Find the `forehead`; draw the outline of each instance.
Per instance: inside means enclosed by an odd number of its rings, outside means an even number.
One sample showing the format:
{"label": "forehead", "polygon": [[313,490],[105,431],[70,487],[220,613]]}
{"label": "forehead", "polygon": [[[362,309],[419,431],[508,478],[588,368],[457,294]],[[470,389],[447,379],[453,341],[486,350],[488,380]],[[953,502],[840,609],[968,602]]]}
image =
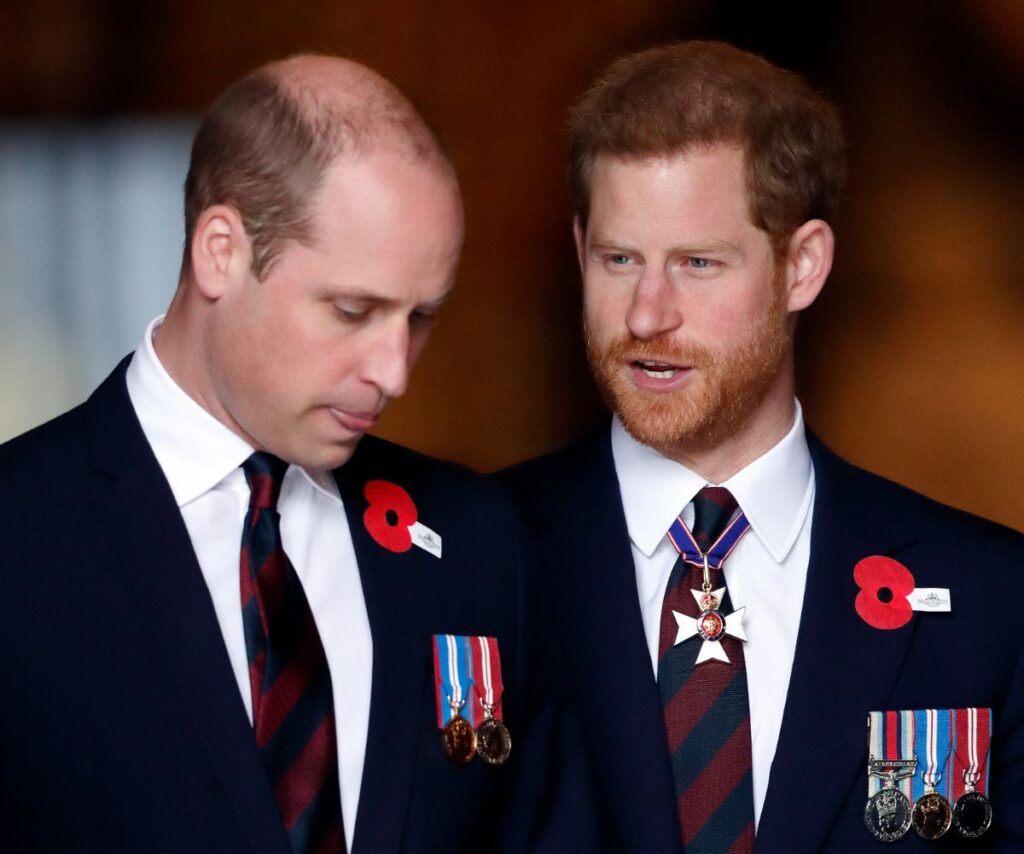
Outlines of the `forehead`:
{"label": "forehead", "polygon": [[667,156],[630,158],[602,154],[595,161],[591,177],[591,197],[589,226],[593,229],[616,223],[642,222],[648,227],[709,227],[739,229],[745,226],[754,227],[750,220],[743,151],[737,146],[719,144]]}
{"label": "forehead", "polygon": [[440,232],[455,226],[461,234],[462,218],[461,202],[457,183],[449,168],[435,158],[418,156],[405,150],[378,147],[366,153],[341,155],[326,169],[313,206],[314,221],[320,233],[328,231],[336,221],[344,220],[349,227],[361,222],[369,232],[391,219],[405,217],[415,220],[425,213],[433,213],[434,227]]}
{"label": "forehead", "polygon": [[378,289],[382,297],[400,298],[406,289],[412,299],[433,299],[440,280],[449,287],[462,242],[462,211],[458,188],[451,173],[432,162],[385,150],[356,156],[342,156],[327,168],[312,208],[313,241],[309,247],[292,247],[297,252],[308,250],[317,277],[330,282],[347,282],[358,278],[361,289]]}

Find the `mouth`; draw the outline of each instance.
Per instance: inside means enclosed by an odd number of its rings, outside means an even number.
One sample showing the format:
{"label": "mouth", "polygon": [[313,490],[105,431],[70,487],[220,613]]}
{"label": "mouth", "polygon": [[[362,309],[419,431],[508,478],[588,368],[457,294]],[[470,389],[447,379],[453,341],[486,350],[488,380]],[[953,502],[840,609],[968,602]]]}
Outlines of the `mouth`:
{"label": "mouth", "polygon": [[691,379],[694,369],[692,365],[681,365],[659,360],[643,359],[633,359],[626,362],[632,379],[632,383],[638,390],[654,394],[662,394],[675,392],[687,386]]}
{"label": "mouth", "polygon": [[642,360],[635,360],[630,363],[634,368],[638,369],[647,377],[658,380],[668,380],[673,378],[681,371],[687,370],[689,368],[658,361]]}
{"label": "mouth", "polygon": [[333,417],[344,429],[356,433],[362,433],[371,429],[377,422],[380,413],[368,412],[350,412],[332,407],[328,407],[329,411]]}

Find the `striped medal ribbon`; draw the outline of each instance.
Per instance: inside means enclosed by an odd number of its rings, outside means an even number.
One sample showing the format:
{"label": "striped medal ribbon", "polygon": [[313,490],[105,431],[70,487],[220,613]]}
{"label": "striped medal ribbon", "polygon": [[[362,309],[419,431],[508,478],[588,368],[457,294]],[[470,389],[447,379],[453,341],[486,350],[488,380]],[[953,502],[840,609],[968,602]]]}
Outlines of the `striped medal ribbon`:
{"label": "striped medal ribbon", "polygon": [[473,725],[474,705],[466,700],[472,696],[473,683],[473,652],[471,640],[468,636],[446,635],[433,635],[433,648],[435,687],[439,728],[442,732],[442,745],[446,756],[455,764],[464,765],[472,761],[477,749],[476,734]]}
{"label": "striped medal ribbon", "polygon": [[951,776],[951,799],[955,800],[952,819],[953,826],[960,835],[972,839],[979,837],[991,827],[993,813],[991,804],[987,797],[992,724],[992,712],[990,708],[967,708],[954,710],[954,772]]}
{"label": "striped medal ribbon", "polygon": [[489,765],[501,765],[508,759],[512,746],[510,733],[503,721],[502,699],[503,687],[500,657],[496,638],[481,636],[471,638],[476,653],[474,660],[474,692],[483,718],[476,728],[476,754]]}
{"label": "striped medal ribbon", "polygon": [[680,515],[674,520],[668,532],[668,538],[679,555],[686,562],[699,567],[703,567],[706,559],[710,568],[719,570],[750,526],[749,522],[742,512],[733,519],[706,553],[702,551]]}
{"label": "striped medal ribbon", "polygon": [[917,766],[915,747],[915,719],[913,711],[871,711],[868,717],[868,799],[864,813],[865,823],[870,834],[879,841],[891,842],[902,838],[911,827],[911,785]]}
{"label": "striped medal ribbon", "polygon": [[915,752],[918,772],[912,780],[912,827],[919,836],[930,841],[937,840],[947,832],[952,823],[952,810],[946,795],[949,789],[949,780],[952,775],[948,773],[954,736],[951,710],[924,709],[913,711],[915,726]]}

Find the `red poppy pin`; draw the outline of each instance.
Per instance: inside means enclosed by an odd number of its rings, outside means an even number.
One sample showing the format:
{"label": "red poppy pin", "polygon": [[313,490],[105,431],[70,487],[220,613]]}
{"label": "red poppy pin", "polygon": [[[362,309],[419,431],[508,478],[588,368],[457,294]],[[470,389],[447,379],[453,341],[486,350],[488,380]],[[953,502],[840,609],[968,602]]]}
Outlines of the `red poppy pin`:
{"label": "red poppy pin", "polygon": [[419,522],[417,508],[408,492],[397,484],[382,480],[374,480],[366,483],[363,492],[368,504],[363,516],[364,525],[371,536],[379,545],[393,552],[400,553],[408,551],[415,544],[440,558],[441,554],[441,537]]}
{"label": "red poppy pin", "polygon": [[869,625],[877,629],[888,630],[900,628],[911,620],[913,609],[908,597],[915,591],[915,580],[910,570],[897,561],[887,557],[877,555],[864,558],[857,563],[854,570],[854,579],[860,589],[855,600],[855,611]]}

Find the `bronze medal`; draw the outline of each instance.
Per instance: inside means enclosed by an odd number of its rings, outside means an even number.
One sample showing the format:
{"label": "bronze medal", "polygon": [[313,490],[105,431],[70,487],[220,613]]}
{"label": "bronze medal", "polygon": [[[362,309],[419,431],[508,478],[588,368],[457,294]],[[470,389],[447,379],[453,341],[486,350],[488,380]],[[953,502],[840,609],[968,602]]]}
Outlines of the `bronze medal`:
{"label": "bronze medal", "polygon": [[952,823],[952,811],[948,802],[942,795],[935,791],[931,791],[924,794],[915,804],[912,811],[912,825],[916,833],[924,839],[931,841],[938,839],[946,833]]}
{"label": "bronze medal", "polygon": [[868,800],[864,814],[865,822],[870,833],[879,841],[890,842],[898,840],[906,834],[911,825],[911,810],[909,801],[899,789],[892,787],[884,787],[877,792]]}
{"label": "bronze medal", "polygon": [[477,750],[477,736],[469,722],[457,714],[449,722],[442,731],[442,743],[445,754],[453,763],[460,765],[466,765],[471,762]]}
{"label": "bronze medal", "polygon": [[953,827],[963,836],[970,839],[977,838],[987,831],[992,821],[992,805],[983,794],[972,789],[965,792],[957,801],[953,809],[952,818]]}
{"label": "bronze medal", "polygon": [[479,726],[476,731],[476,749],[479,756],[490,765],[501,765],[508,759],[511,749],[511,736],[505,724],[493,717],[488,716]]}

